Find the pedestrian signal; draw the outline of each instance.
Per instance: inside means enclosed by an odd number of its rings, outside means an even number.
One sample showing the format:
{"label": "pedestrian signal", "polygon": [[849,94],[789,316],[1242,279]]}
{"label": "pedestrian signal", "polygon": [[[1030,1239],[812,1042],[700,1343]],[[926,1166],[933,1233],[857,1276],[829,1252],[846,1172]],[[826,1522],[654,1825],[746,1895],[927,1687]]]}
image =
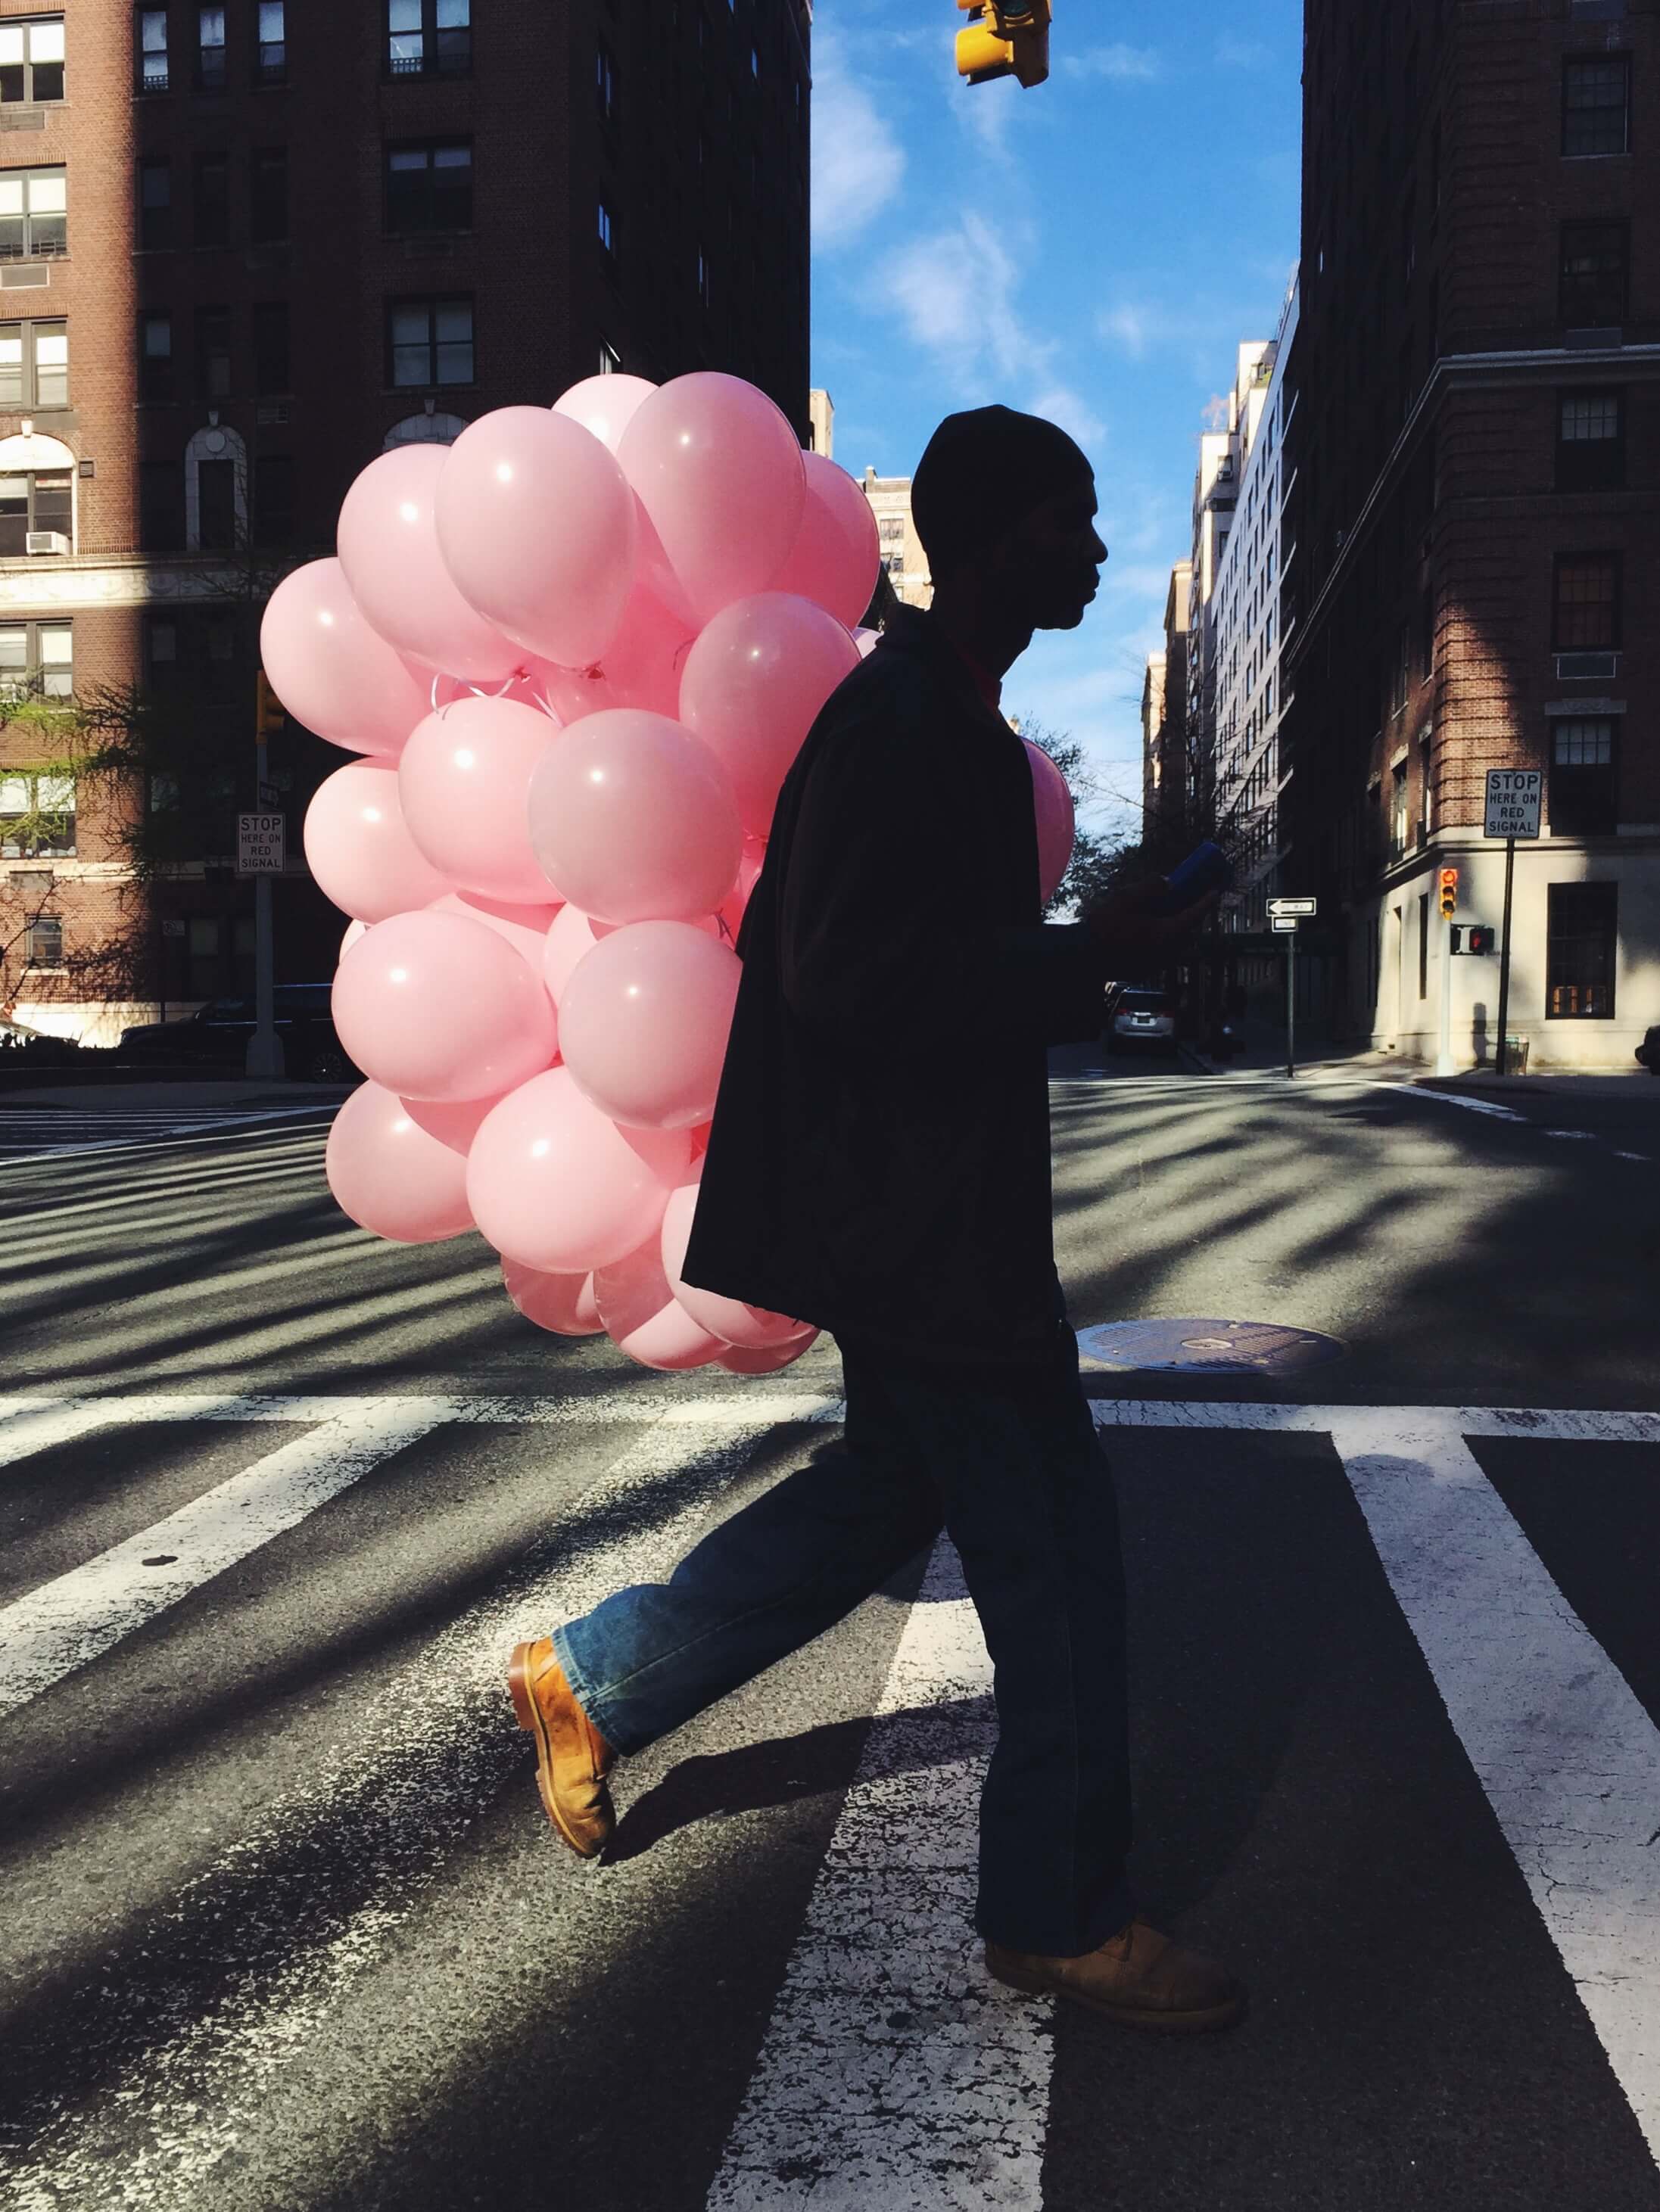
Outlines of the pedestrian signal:
{"label": "pedestrian signal", "polygon": [[256,732],[262,738],[281,732],[286,721],[286,711],[278,701],[263,670],[258,672],[257,682]]}
{"label": "pedestrian signal", "polygon": [[1470,954],[1490,955],[1496,948],[1496,932],[1493,927],[1487,926],[1473,926],[1468,930],[1467,948]]}
{"label": "pedestrian signal", "polygon": [[1450,921],[1456,913],[1458,902],[1458,870],[1454,867],[1444,867],[1439,872],[1438,878],[1439,896],[1439,913],[1443,919]]}
{"label": "pedestrian signal", "polygon": [[968,25],[957,34],[956,70],[971,86],[1012,75],[1028,89],[1045,81],[1049,74],[1049,42],[1052,16],[1050,0],[958,0],[958,6],[969,17]]}

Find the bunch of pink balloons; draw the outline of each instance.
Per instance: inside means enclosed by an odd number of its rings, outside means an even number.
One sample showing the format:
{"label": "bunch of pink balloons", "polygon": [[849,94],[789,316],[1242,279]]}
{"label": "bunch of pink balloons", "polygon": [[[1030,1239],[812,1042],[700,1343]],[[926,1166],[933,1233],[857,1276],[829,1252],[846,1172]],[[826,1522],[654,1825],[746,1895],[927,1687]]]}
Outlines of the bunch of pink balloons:
{"label": "bunch of pink balloons", "polygon": [[[294,718],[352,755],[316,792],[303,831],[312,874],[350,920],[333,989],[340,1041],[368,1079],[336,1116],[326,1150],[330,1189],[350,1218],[384,1238],[427,1243],[477,1230],[501,1256],[507,1293],[528,1321],[565,1336],[605,1334],[635,1361],[671,1371],[716,1363],[741,1374],[781,1369],[814,1341],[813,1326],[688,1285],[680,1275],[739,976],[733,943],[763,860],[779,789],[814,717],[868,645],[854,635],[879,574],[878,528],[859,484],[825,459],[801,452],[787,419],[762,392],[733,377],[704,372],[657,386],[620,374],[579,382],[550,408],[504,407],[470,424],[450,447],[403,445],[369,463],[342,503],[336,558],[309,562],[278,585],[261,629],[265,672]],[[1055,792],[1037,786],[1046,879],[1060,829]]]}

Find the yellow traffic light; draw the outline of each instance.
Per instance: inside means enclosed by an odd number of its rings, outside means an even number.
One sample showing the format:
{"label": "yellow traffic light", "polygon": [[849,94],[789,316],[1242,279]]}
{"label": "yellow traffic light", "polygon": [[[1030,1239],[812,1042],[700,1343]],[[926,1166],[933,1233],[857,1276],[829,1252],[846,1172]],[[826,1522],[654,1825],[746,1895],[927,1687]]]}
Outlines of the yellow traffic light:
{"label": "yellow traffic light", "polygon": [[1045,81],[1049,75],[1049,39],[1052,18],[1051,0],[958,0],[958,7],[968,15],[969,25],[957,34],[956,70],[972,85],[1012,75],[1028,89]]}
{"label": "yellow traffic light", "polygon": [[1443,919],[1450,921],[1457,910],[1459,871],[1455,867],[1442,867],[1438,876],[1439,898],[1439,912]]}
{"label": "yellow traffic light", "polygon": [[261,669],[257,680],[256,731],[261,738],[282,731],[286,720],[286,711],[277,699],[265,673]]}

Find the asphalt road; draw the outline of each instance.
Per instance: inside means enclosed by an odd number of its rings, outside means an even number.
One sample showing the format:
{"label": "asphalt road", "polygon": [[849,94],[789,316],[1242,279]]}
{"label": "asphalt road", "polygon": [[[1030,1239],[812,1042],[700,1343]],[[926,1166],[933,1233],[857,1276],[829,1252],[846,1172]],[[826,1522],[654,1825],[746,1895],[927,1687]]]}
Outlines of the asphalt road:
{"label": "asphalt road", "polygon": [[1504,1115],[1351,1074],[1202,1079],[1158,1068],[1087,1077],[1080,1055],[1055,1085],[1057,1249],[1076,1327],[1150,1315],[1278,1321],[1341,1339],[1346,1357],[1298,1376],[1091,1374],[1123,1504],[1134,1623],[1139,1882],[1149,1915],[1228,1956],[1253,1985],[1252,2017],[1234,2036],[1166,2046],[994,1991],[963,1924],[989,1687],[950,1553],[918,1562],[831,1634],[622,1770],[614,1849],[585,1869],[550,1841],[501,1682],[506,1650],[625,1582],[659,1577],[703,1528],[812,1452],[836,1450],[837,1358],[827,1341],[782,1376],[660,1377],[520,1322],[477,1240],[406,1250],[344,1224],[319,1182],[323,1115],[204,1129],[109,1124],[100,1150],[41,1152],[52,1130],[0,1110],[8,1200],[0,1227],[0,2203],[241,2212],[447,2212],[449,2207],[1073,2209],[1529,2207],[1660,2212],[1660,1656],[1648,1569],[1660,1542],[1660,1295],[1655,1272],[1660,1085],[1603,1097],[1517,1087]]}

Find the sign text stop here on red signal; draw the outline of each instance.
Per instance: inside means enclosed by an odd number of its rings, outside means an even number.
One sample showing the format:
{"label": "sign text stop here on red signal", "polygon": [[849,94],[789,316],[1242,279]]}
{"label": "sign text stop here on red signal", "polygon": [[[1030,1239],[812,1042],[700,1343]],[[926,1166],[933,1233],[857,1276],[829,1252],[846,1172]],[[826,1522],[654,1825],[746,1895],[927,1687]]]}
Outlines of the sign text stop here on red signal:
{"label": "sign text stop here on red signal", "polygon": [[1528,769],[1495,769],[1488,771],[1487,781],[1485,835],[1497,838],[1536,838],[1540,836],[1543,781],[1542,771]]}

